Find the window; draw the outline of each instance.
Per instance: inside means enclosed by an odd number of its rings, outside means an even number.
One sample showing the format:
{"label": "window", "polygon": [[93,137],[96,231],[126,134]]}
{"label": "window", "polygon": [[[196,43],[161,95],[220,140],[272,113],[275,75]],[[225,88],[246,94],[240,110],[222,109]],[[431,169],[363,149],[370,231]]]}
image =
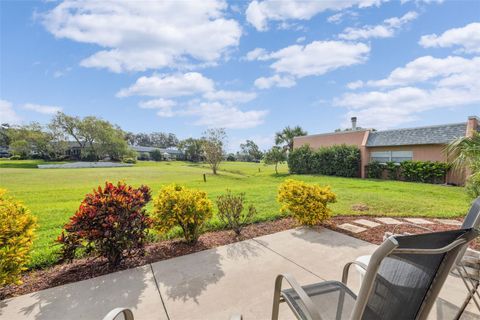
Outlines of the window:
{"label": "window", "polygon": [[371,152],[370,155],[371,161],[376,161],[381,163],[385,163],[391,161],[396,163],[400,163],[404,161],[412,160],[413,158],[413,152],[411,151],[380,151],[378,152]]}

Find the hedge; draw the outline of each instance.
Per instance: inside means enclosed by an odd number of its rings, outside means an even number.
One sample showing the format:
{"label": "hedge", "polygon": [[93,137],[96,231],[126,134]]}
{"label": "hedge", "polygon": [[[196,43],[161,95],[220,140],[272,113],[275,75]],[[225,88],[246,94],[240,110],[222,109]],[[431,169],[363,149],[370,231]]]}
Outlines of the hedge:
{"label": "hedge", "polygon": [[323,147],[317,150],[313,150],[307,144],[301,147],[293,150],[289,155],[288,160],[289,171],[292,173],[301,174],[317,174],[337,176],[348,177],[358,177],[360,172],[360,150],[355,146],[349,146],[342,144],[344,145],[336,145],[329,147]]}
{"label": "hedge", "polygon": [[385,176],[384,171],[387,177],[392,180],[396,180],[396,179],[408,181],[428,183],[443,183],[450,167],[449,163],[426,161],[404,161],[399,164],[395,164],[391,162],[384,164],[374,161],[366,165],[367,178],[381,178]]}

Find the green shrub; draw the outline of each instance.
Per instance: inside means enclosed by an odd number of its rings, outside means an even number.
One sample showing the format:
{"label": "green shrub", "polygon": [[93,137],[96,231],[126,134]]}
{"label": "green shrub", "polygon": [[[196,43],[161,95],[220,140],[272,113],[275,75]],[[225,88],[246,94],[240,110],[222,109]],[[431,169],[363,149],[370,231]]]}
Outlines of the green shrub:
{"label": "green shrub", "polygon": [[331,210],[327,206],[328,203],[332,203],[336,201],[336,196],[330,189],[330,187],[323,187],[313,184],[308,184],[302,181],[287,179],[280,186],[278,192],[277,200],[281,205],[281,212],[290,212],[299,223],[306,225],[315,225],[322,222],[331,216]]}
{"label": "green shrub", "polygon": [[465,187],[468,195],[473,198],[476,199],[474,198],[480,197],[480,172],[478,172],[478,173],[470,175],[467,179]]}
{"label": "green shrub", "polygon": [[29,260],[29,255],[33,240],[35,226],[35,219],[27,208],[22,204],[13,198],[6,196],[6,189],[0,189],[0,287],[9,284],[15,283],[19,284],[21,272],[26,269],[25,266]]}
{"label": "green shrub", "polygon": [[346,177],[359,177],[360,159],[360,151],[357,146],[337,145],[329,147],[324,147],[315,151],[307,145],[302,146],[302,147],[295,149],[289,154],[288,163],[290,172],[295,173],[302,174],[306,173],[311,174],[315,174],[330,175]]}
{"label": "green shrub", "polygon": [[387,172],[388,179],[393,180],[398,180],[399,176],[400,168],[400,166],[394,162],[390,161],[388,163],[387,161],[384,167]]}
{"label": "green shrub", "polygon": [[314,151],[308,145],[304,145],[295,149],[289,153],[287,162],[288,164],[289,170],[291,173],[302,174],[311,173],[311,167],[312,155]]}
{"label": "green shrub", "polygon": [[149,161],[151,157],[149,156],[151,155],[147,152],[143,152],[139,154],[138,159],[139,160],[145,161]]}
{"label": "green shrub", "polygon": [[22,160],[22,157],[19,155],[14,155],[9,158],[11,160]]}
{"label": "green shrub", "polygon": [[368,178],[373,179],[380,179],[382,176],[383,171],[385,166],[377,161],[373,161],[366,165],[366,174]]}
{"label": "green shrub", "polygon": [[156,149],[154,150],[150,153],[150,155],[151,159],[155,161],[161,161],[163,157],[162,158],[162,154],[160,150]]}
{"label": "green shrub", "polygon": [[70,222],[64,226],[64,230],[57,240],[62,246],[62,257],[66,260],[73,260],[76,250],[82,248],[89,252],[95,252],[108,259],[110,266],[117,266],[125,258],[136,252],[143,253],[144,246],[151,223],[144,208],[151,198],[150,189],[146,186],[142,186],[137,189],[120,182],[116,185],[106,182],[104,188],[99,187],[85,197],[76,213],[70,218]]}
{"label": "green shrub", "polygon": [[241,193],[237,195],[231,193],[231,191],[227,189],[227,193],[222,195],[218,196],[216,202],[218,209],[218,217],[230,228],[238,235],[240,235],[242,229],[246,224],[250,223],[253,217],[256,213],[256,208],[252,205],[250,205],[247,210],[244,210],[244,205],[245,193]]}
{"label": "green shrub", "polygon": [[187,188],[176,184],[173,184],[163,187],[158,195],[154,200],[154,210],[151,216],[156,229],[163,233],[167,232],[176,226],[178,226],[182,229],[184,236],[188,243],[196,243],[200,234],[203,224],[211,218],[213,210],[211,201],[207,198],[207,194],[203,191]]}
{"label": "green shrub", "polygon": [[405,161],[400,164],[400,173],[406,181],[422,182],[427,183],[442,183],[445,181],[445,177],[447,173],[450,168],[449,164],[440,162],[422,161]]}
{"label": "green shrub", "polygon": [[130,164],[134,164],[138,161],[137,160],[136,158],[124,158],[123,161],[125,163]]}

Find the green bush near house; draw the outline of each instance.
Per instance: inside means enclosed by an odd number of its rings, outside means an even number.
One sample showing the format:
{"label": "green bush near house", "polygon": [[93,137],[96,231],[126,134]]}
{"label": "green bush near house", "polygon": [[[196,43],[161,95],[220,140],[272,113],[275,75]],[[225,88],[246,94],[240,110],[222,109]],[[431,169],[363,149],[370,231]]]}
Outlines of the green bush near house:
{"label": "green bush near house", "polygon": [[288,162],[289,169],[291,173],[304,174],[318,174],[345,177],[358,177],[360,172],[360,151],[357,146],[337,145],[329,147],[324,147],[317,150],[313,150],[307,145],[305,145],[292,151],[289,155]]}

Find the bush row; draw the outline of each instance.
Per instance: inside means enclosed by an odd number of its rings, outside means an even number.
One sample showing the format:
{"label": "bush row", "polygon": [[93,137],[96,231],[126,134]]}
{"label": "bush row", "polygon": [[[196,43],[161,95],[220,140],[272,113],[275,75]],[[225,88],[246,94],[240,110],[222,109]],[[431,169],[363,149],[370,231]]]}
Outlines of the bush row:
{"label": "bush row", "polygon": [[317,174],[337,176],[348,177],[358,177],[360,172],[360,151],[357,146],[337,145],[329,147],[324,147],[317,150],[312,149],[307,145],[302,146],[302,147],[295,149],[289,154],[288,161],[289,169],[291,173],[304,174]]}
{"label": "bush row", "polygon": [[370,163],[366,167],[367,178],[387,178],[393,180],[401,180],[428,183],[443,183],[450,167],[450,164],[441,162],[421,161],[405,161],[398,164],[392,162],[388,162],[384,164],[375,161]]}
{"label": "bush row", "polygon": [[[175,228],[180,228],[185,239],[190,245],[197,241],[204,225],[213,215],[213,203],[203,191],[188,188],[175,184],[164,186],[154,200],[153,211],[149,214],[145,208],[152,197],[149,187],[143,186],[135,188],[122,182],[115,184],[106,181],[104,187],[100,186],[85,196],[78,209],[63,229],[57,241],[61,246],[60,255],[62,261],[70,261],[80,254],[93,254],[106,258],[111,267],[117,266],[126,258],[139,254],[144,254],[144,248],[149,239],[149,231],[152,229],[164,234]],[[35,220],[24,206],[16,200],[6,197],[4,189],[0,191],[0,287],[6,284],[17,283],[28,261],[30,248],[32,244]],[[336,196],[328,188],[289,179],[280,185],[277,199],[281,206],[281,211],[290,213],[299,223],[309,225],[317,224],[330,217],[331,211],[327,207],[327,203],[335,202]],[[217,197],[218,218],[238,235],[247,224],[251,223],[256,213],[254,205],[244,208],[245,193],[234,194],[228,189],[227,193]]]}

